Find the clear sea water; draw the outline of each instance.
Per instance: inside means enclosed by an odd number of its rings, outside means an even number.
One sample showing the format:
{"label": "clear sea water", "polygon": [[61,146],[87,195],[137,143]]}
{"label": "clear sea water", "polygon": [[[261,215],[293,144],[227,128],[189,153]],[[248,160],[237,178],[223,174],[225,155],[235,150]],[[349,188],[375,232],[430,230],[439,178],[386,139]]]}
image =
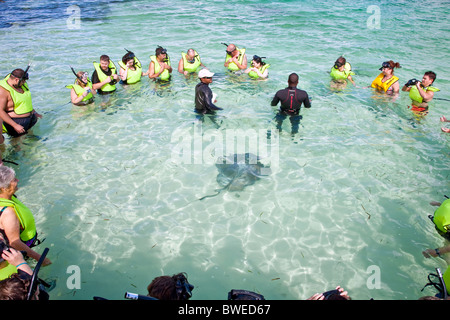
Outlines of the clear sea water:
{"label": "clear sea water", "polygon": [[[144,294],[153,277],[186,271],[194,287],[193,298],[225,300],[230,289],[245,289],[261,293],[268,299],[300,300],[341,284],[353,299],[413,299],[437,293],[430,288],[420,291],[435,268],[447,269],[443,259],[424,259],[420,251],[445,244],[426,216],[436,210],[428,202],[444,200],[449,193],[449,135],[441,132],[440,115],[450,116],[447,100],[433,100],[428,116],[418,118],[408,109],[409,97],[404,92],[394,101],[365,88],[378,75],[381,62],[392,59],[403,66],[395,72],[401,84],[430,70],[437,72],[437,98],[449,100],[449,1],[184,1],[6,1],[0,3],[1,75],[31,63],[29,84],[36,110],[44,115],[30,134],[17,141],[6,138],[2,158],[18,162],[19,198],[32,209],[41,238],[47,238],[37,251],[49,246],[52,265],[41,269],[41,278],[55,281],[56,287],[49,293],[52,300],[89,300],[96,296],[121,300],[125,291]],[[219,95],[217,105],[224,108],[217,116],[220,129],[207,119],[200,128],[226,136],[232,129],[275,130],[273,119],[277,110],[269,105],[274,92],[285,87],[290,72],[300,74],[300,88],[306,90],[313,99],[312,109],[303,109],[300,132],[292,138],[288,120],[275,140],[279,159],[271,175],[240,191],[224,191],[215,197],[197,200],[219,188],[216,167],[210,163],[181,163],[173,156],[181,137],[194,133],[195,114],[193,110],[195,79],[186,79],[175,71],[170,85],[161,85],[147,79],[134,86],[120,87],[107,101],[98,97],[93,105],[81,107],[71,105],[69,90],[64,87],[75,80],[69,66],[93,73],[93,64],[101,54],[107,54],[117,63],[128,49],[136,53],[146,69],[157,45],[166,47],[175,67],[183,51],[193,46],[200,54],[205,65],[216,74],[211,89]],[[249,60],[256,53],[271,63],[269,81],[250,81],[246,75],[229,75],[224,69],[225,48],[222,42],[245,46]],[[339,92],[330,90],[328,72],[338,56],[345,55],[354,68],[356,85]],[[70,265],[81,268],[80,289],[68,284]],[[373,268],[380,272],[380,288],[369,286]],[[79,26],[71,6],[78,6],[80,17]],[[377,23],[373,5],[381,12]]]}

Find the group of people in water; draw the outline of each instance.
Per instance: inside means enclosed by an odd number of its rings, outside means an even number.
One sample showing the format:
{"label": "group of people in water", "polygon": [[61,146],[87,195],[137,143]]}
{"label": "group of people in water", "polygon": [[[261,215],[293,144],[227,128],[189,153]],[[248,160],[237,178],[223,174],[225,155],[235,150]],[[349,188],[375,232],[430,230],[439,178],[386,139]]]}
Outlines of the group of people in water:
{"label": "group of people in water", "polygon": [[[23,256],[41,262],[43,266],[52,263],[49,259],[40,255],[31,248],[40,243],[32,212],[14,195],[18,188],[18,182],[14,170],[4,165],[2,160],[0,166],[0,299],[10,296],[11,290],[21,291],[22,296],[30,296],[31,270]],[[90,79],[87,72],[72,70],[76,78],[73,84],[66,86],[70,89],[71,101],[74,105],[85,105],[93,102],[96,94],[105,95],[113,93],[119,83],[130,85],[137,83],[144,77],[161,81],[170,81],[173,70],[169,56],[165,48],[158,46],[151,57],[148,69],[144,70],[141,63],[134,53],[128,50],[119,63],[119,71],[108,55],[102,55],[99,62],[94,62],[94,71]],[[33,108],[30,91],[26,82],[29,78],[29,66],[25,69],[15,69],[0,81],[0,116],[3,126],[3,132],[12,137],[17,137],[27,133],[37,122],[41,115]],[[427,114],[428,104],[439,90],[433,85],[437,75],[432,71],[426,71],[421,80],[411,79],[400,88],[399,78],[394,75],[394,70],[402,66],[391,60],[382,63],[381,72],[373,81],[370,86],[378,91],[388,94],[397,94],[401,91],[408,92],[411,99],[411,111],[421,114]],[[199,114],[212,114],[223,109],[215,105],[216,99],[209,86],[212,82],[214,74],[203,63],[198,52],[192,48],[181,54],[177,69],[179,73],[186,76],[194,74],[198,77],[199,81],[195,88],[195,111]],[[298,89],[299,77],[295,72],[288,76],[288,86],[276,92],[271,102],[272,107],[280,104],[280,110],[276,117],[277,129],[281,131],[283,122],[288,116],[291,122],[293,135],[298,132],[301,107],[311,108],[311,101],[306,91]],[[231,72],[246,74],[253,79],[268,79],[270,64],[263,61],[264,57],[254,55],[249,66],[244,48],[240,48],[233,44],[226,44],[224,67]],[[329,73],[331,78],[331,88],[343,88],[349,82],[356,86],[351,65],[342,55],[336,60]],[[432,218],[438,231],[445,236],[450,236],[450,200],[445,200]],[[183,273],[170,277],[176,297],[191,298],[193,286],[189,284]],[[425,257],[435,257],[450,251],[450,245],[432,250],[423,251]],[[149,286],[149,296],[163,300],[163,296],[150,290],[153,286]],[[348,297],[347,292],[338,286],[336,295]],[[316,294],[309,299],[315,300],[324,300],[326,295]],[[448,269],[444,276],[450,288],[450,273]],[[39,297],[39,289],[34,288],[31,297]],[[440,121],[449,122],[443,115]],[[450,129],[442,128],[443,132],[450,132]],[[1,134],[0,144],[4,142],[4,138]]]}

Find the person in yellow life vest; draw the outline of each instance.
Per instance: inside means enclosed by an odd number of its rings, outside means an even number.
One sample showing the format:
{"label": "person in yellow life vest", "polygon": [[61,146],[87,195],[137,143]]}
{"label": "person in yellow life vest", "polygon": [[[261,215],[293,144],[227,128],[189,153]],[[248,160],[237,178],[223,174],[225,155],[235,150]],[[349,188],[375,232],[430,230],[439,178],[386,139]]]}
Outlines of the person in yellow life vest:
{"label": "person in yellow life vest", "polygon": [[390,94],[398,93],[400,89],[398,81],[400,79],[394,75],[394,68],[401,68],[400,64],[391,60],[383,62],[382,67],[378,70],[382,71],[374,80],[371,85],[372,88],[374,88],[378,91]]}
{"label": "person in yellow life vest", "polygon": [[182,57],[179,61],[178,68],[178,72],[184,74],[185,76],[189,74],[194,73],[201,67],[202,68],[206,68],[206,67],[202,62],[200,56],[194,49],[190,48],[186,53],[182,52]]}
{"label": "person in yellow life vest", "polygon": [[150,56],[151,61],[149,67],[147,74],[150,79],[156,79],[158,78],[163,81],[169,81],[171,77],[172,69],[169,57],[165,48],[158,46],[155,51],[155,55]]}
{"label": "person in yellow life vest", "polygon": [[[421,253],[427,258],[434,257],[441,257],[442,254],[450,253],[450,244],[447,242],[450,241],[450,199],[446,199],[445,201],[441,203],[432,201],[430,204],[438,207],[434,213],[434,215],[429,215],[428,217],[434,224],[437,232],[446,239],[447,244],[442,247],[434,249],[427,249]],[[446,256],[444,259],[448,262],[450,262],[450,256]]]}
{"label": "person in yellow life vest", "polygon": [[339,89],[346,86],[348,79],[355,87],[355,82],[351,76],[356,74],[352,70],[350,63],[345,60],[347,59],[341,56],[335,61],[334,65],[330,71],[330,75],[332,79],[331,82],[331,87]]}
{"label": "person in yellow life vest", "polygon": [[[14,138],[24,134],[37,123],[38,118],[42,118],[42,116],[35,111],[32,105],[31,93],[26,82],[28,79],[28,67],[25,71],[21,69],[16,69],[0,81],[0,117],[3,122],[3,131]],[[3,135],[0,140],[3,142]]]}
{"label": "person in yellow life vest", "polygon": [[412,102],[411,111],[418,113],[426,114],[428,110],[428,104],[433,98],[435,92],[440,91],[439,89],[433,86],[433,84],[436,78],[436,74],[432,71],[426,71],[421,81],[414,79],[409,80],[402,88],[402,91],[409,92],[409,96]]}
{"label": "person in yellow life vest", "polygon": [[[9,246],[20,251],[25,251],[30,258],[39,261],[41,255],[31,248],[40,243],[37,237],[38,235],[36,230],[35,221],[32,213],[15,195],[18,189],[18,180],[13,169],[4,165],[0,167],[0,231],[9,242]],[[46,257],[42,265],[48,265],[52,262]]]}
{"label": "person in yellow life vest", "polygon": [[142,72],[142,67],[141,63],[138,59],[133,52],[127,50],[127,53],[123,56],[121,61],[119,61],[120,71],[119,69],[119,74],[122,84],[134,84],[140,81],[142,76],[147,76],[149,72]]}
{"label": "person in yellow life vest", "polygon": [[68,85],[65,87],[71,89],[71,102],[75,105],[81,106],[82,105],[86,105],[94,102],[94,95],[96,94],[96,90],[94,90],[92,84],[88,78],[88,73],[83,71],[76,73],[73,71],[75,73],[76,77],[75,83],[71,85]]}
{"label": "person in yellow life vest", "polygon": [[92,79],[93,89],[97,90],[98,94],[110,94],[116,90],[115,84],[120,80],[117,74],[117,70],[114,64],[110,59],[108,55],[102,55],[100,58],[100,63],[94,62],[95,71],[93,73],[91,79]]}
{"label": "person in yellow life vest", "polygon": [[254,55],[251,63],[251,67],[246,70],[245,69],[245,73],[249,75],[252,79],[267,79],[269,74],[268,69],[271,65],[261,60],[265,57],[260,57],[256,55]]}
{"label": "person in yellow life vest", "polygon": [[228,70],[233,72],[247,69],[247,58],[245,54],[246,48],[240,49],[233,44],[229,44],[231,45],[227,45],[225,62],[224,65]]}

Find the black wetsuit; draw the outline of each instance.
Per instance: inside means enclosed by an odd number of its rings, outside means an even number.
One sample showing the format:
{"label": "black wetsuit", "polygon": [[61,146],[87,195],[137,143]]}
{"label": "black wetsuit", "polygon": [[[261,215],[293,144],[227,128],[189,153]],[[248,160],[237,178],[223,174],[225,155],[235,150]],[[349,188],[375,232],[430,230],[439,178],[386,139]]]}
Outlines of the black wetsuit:
{"label": "black wetsuit", "polygon": [[288,87],[278,91],[275,95],[271,103],[272,106],[276,106],[281,101],[280,112],[276,115],[277,123],[277,129],[281,131],[282,122],[286,119],[287,116],[290,116],[290,121],[292,125],[292,132],[293,134],[298,132],[299,123],[303,116],[299,115],[302,104],[303,104],[305,108],[310,108],[311,106],[309,98],[307,93],[303,90],[298,89],[295,87]]}
{"label": "black wetsuit", "polygon": [[[95,70],[92,75],[91,80],[92,80],[92,84],[100,83],[101,82],[98,77],[97,70]],[[103,94],[108,94],[113,92],[116,90],[111,91],[103,92],[100,87],[98,90],[97,88],[97,93],[102,95]],[[113,73],[111,69],[109,67],[107,72],[106,73],[103,69],[102,71],[106,76],[110,76],[114,74]],[[112,85],[116,83],[116,80],[113,80],[108,84]]]}
{"label": "black wetsuit", "polygon": [[212,98],[212,92],[208,84],[202,83],[204,82],[200,82],[196,85],[195,90],[195,111],[198,113],[204,114],[209,113],[214,113],[215,110],[222,110],[224,109],[218,107],[213,103]]}

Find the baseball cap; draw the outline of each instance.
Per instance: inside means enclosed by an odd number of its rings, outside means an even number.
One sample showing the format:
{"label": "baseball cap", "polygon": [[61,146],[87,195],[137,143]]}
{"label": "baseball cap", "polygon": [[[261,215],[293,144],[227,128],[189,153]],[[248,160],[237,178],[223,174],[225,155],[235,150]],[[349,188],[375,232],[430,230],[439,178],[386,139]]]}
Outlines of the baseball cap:
{"label": "baseball cap", "polygon": [[198,74],[198,78],[212,77],[215,74],[211,72],[207,69],[202,69]]}

